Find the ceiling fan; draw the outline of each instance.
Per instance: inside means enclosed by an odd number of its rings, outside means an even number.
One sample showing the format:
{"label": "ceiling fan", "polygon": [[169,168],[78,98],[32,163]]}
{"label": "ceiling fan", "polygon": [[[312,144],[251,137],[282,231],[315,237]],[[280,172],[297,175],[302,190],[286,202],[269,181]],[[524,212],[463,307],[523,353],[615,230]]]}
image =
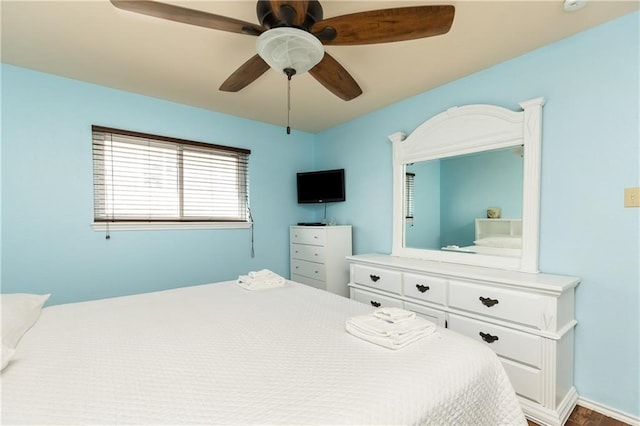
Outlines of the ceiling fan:
{"label": "ceiling fan", "polygon": [[169,20],[213,29],[258,37],[257,48],[258,52],[229,76],[220,87],[220,91],[237,92],[253,82],[271,67],[285,73],[290,81],[292,75],[308,72],[328,90],[347,102],[362,94],[362,90],[347,70],[325,51],[322,45],[359,45],[402,41],[434,36],[447,33],[452,25],[455,9],[450,5],[411,6],[361,12],[323,19],[323,9],[318,0],[299,1],[257,0],[257,17],[260,25],[223,16],[154,1],[132,0],[110,0],[116,8]]}

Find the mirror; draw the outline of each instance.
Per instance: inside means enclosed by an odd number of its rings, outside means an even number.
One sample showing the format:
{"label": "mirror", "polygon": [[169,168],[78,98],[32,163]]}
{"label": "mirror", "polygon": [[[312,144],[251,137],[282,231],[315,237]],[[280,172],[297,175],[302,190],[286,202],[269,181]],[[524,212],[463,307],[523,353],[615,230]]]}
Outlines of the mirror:
{"label": "mirror", "polygon": [[541,138],[541,116],[544,99],[539,98],[520,103],[522,111],[514,111],[493,105],[471,105],[452,108],[431,118],[419,126],[407,137],[401,132],[388,136],[393,143],[393,246],[392,255],[532,272],[538,272],[539,193]]}
{"label": "mirror", "polygon": [[405,234],[404,239],[406,247],[437,250],[443,249],[474,253],[489,253],[499,256],[518,256],[521,248],[521,235],[518,228],[522,215],[523,159],[523,147],[517,146],[407,164],[405,170]]}

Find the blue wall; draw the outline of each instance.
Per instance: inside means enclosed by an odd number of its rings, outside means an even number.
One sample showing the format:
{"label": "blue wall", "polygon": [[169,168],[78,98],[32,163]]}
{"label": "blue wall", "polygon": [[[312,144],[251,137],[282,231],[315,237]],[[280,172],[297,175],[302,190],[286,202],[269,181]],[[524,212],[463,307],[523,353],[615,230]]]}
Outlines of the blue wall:
{"label": "blue wall", "polygon": [[[640,417],[639,368],[640,209],[622,208],[622,194],[625,187],[639,186],[639,14],[635,13],[315,135],[299,133],[286,137],[282,128],[3,65],[2,70],[2,227],[2,291],[53,292],[52,303],[89,299],[230,279],[243,271],[266,267],[288,276],[288,225],[301,220],[316,220],[324,215],[322,207],[295,205],[295,171],[345,167],[347,202],[328,205],[327,216],[354,226],[354,253],[391,251],[391,145],[386,136],[400,130],[410,132],[428,118],[452,106],[487,102],[517,110],[518,102],[544,95],[543,151],[540,266],[544,272],[577,275],[583,278],[577,290],[575,384],[582,398]],[[251,259],[249,230],[170,231],[138,231],[114,233],[110,241],[91,229],[92,205],[90,134],[91,123],[251,149],[251,199],[255,222],[256,257]]]}
{"label": "blue wall", "polygon": [[500,207],[502,218],[522,218],[523,158],[510,148],[496,151],[473,154],[441,161],[441,207],[440,218],[442,234],[441,233],[440,247],[449,245],[470,246],[475,239],[475,218],[484,218],[488,207]]}
{"label": "blue wall", "polygon": [[[295,172],[313,167],[313,135],[294,132],[288,137],[283,128],[26,70],[3,64],[2,72],[2,292],[52,293],[51,304],[121,295],[232,279],[247,271],[268,267],[285,276],[289,275],[288,226],[302,220],[312,220],[314,214],[298,207],[295,196]],[[255,221],[255,258],[251,257],[251,231],[247,229],[144,231],[115,231],[110,240],[90,227],[93,217],[91,130],[93,124],[250,149],[250,187],[252,214]]]}
{"label": "blue wall", "polygon": [[640,209],[623,208],[623,188],[640,186],[639,111],[640,90],[639,27],[640,14],[633,13],[606,24],[393,105],[319,134],[315,142],[317,167],[333,166],[337,158],[348,167],[350,199],[336,210],[345,220],[354,224],[354,249],[355,253],[390,252],[392,222],[391,147],[386,135],[399,131],[410,132],[427,119],[451,106],[484,103],[518,109],[518,102],[542,96],[547,100],[543,113],[543,133],[540,266],[543,272],[581,276],[582,280],[576,293],[575,386],[582,397],[636,416],[640,416],[640,318],[639,309],[640,267]]}

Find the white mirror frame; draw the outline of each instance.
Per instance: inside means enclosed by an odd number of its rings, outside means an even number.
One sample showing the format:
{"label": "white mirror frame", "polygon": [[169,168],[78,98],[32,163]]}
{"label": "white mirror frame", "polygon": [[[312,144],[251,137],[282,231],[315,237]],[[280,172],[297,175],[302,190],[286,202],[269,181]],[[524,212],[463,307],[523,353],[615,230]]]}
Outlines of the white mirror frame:
{"label": "white mirror frame", "polygon": [[[393,144],[393,238],[392,255],[397,256],[432,260],[534,273],[538,271],[540,192],[541,144],[542,107],[545,100],[541,97],[519,103],[523,111],[515,111],[492,105],[470,105],[451,108],[429,119],[414,130],[408,137],[401,131],[388,136]],[[522,233],[522,253],[520,258],[507,257],[405,247],[404,182],[406,164],[508,147],[522,145],[524,149],[523,180]]]}

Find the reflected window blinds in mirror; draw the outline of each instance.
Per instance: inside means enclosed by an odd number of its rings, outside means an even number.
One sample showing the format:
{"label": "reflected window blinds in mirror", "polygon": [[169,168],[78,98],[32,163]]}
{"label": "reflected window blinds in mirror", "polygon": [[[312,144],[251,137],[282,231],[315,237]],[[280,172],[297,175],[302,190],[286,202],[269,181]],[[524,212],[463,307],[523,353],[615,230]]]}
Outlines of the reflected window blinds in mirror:
{"label": "reflected window blinds in mirror", "polygon": [[[402,131],[389,136],[393,144],[393,255],[532,272],[538,272],[539,193],[542,107],[545,99],[537,98],[520,104],[522,110],[516,111],[493,105],[471,105],[451,108],[431,118],[416,128],[407,138]],[[407,220],[407,174],[412,174],[413,198],[413,220]],[[477,226],[487,226],[480,219],[487,220],[487,210],[500,209],[499,217],[492,218],[494,234],[488,235]],[[482,232],[482,240],[476,236]]]}
{"label": "reflected window blinds in mirror", "polygon": [[405,219],[407,220],[407,224],[413,224],[414,212],[414,184],[415,174],[407,172],[405,175]]}

